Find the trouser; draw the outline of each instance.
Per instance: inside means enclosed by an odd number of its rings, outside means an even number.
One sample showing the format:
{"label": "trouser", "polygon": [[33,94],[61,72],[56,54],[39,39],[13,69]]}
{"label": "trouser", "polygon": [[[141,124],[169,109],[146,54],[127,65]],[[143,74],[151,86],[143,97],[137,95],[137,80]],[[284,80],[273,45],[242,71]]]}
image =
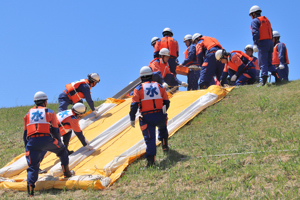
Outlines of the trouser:
{"label": "trouser", "polygon": [[198,88],[198,81],[200,77],[200,70],[194,71],[196,70],[189,70],[189,72],[187,76],[187,80],[188,86],[187,90],[197,90]]}
{"label": "trouser", "polygon": [[243,85],[250,83],[254,83],[256,79],[256,70],[252,68],[253,69],[250,69],[243,71],[243,73],[239,76],[234,84],[235,85]]}
{"label": "trouser", "polygon": [[290,79],[288,79],[289,73],[289,68],[287,64],[284,64],[285,68],[283,69],[276,68],[277,72],[278,72],[279,78],[287,81]]}
{"label": "trouser", "polygon": [[149,155],[151,156],[155,156],[156,154],[156,127],[158,127],[158,140],[161,141],[168,138],[168,132],[166,124],[167,124],[167,114],[163,114],[162,112],[158,112],[156,113],[152,113],[143,115],[143,117],[140,117],[139,124],[140,122],[140,128],[141,128],[145,143],[146,143],[146,153],[145,158]]}
{"label": "trouser", "polygon": [[259,83],[260,77],[260,70],[256,70],[256,82]]}
{"label": "trouser", "polygon": [[212,80],[213,76],[216,76],[217,80],[220,81],[220,78],[222,74],[224,68],[224,64],[216,60],[215,55],[215,53],[209,53],[205,56],[200,75],[200,79],[199,86],[200,84],[200,89],[204,89],[210,87],[208,86],[212,85]]}
{"label": "trouser", "polygon": [[272,40],[260,40],[257,46],[258,46],[258,61],[259,67],[261,70],[261,76],[268,76],[268,71],[273,72],[277,71],[276,70],[272,63],[273,44]]}
{"label": "trouser", "polygon": [[60,112],[68,109],[68,105],[73,104],[73,103],[69,98],[63,91],[59,96],[58,101],[59,105],[59,109],[58,112]]}
{"label": "trouser", "polygon": [[65,146],[68,151],[69,142],[71,138],[72,133],[71,129],[69,132],[62,136],[63,138],[63,143]]}
{"label": "trouser", "polygon": [[173,56],[171,56],[168,61],[169,67],[171,72],[175,75],[176,75],[176,66],[178,65],[177,60],[177,58]]}
{"label": "trouser", "polygon": [[45,136],[41,137],[38,137],[30,138],[26,146],[26,159],[29,167],[27,169],[27,184],[34,185],[38,178],[39,167],[43,157],[45,155],[46,151],[49,151],[55,153],[60,159],[62,165],[68,165],[69,161],[68,154],[64,145],[56,139],[49,136]]}

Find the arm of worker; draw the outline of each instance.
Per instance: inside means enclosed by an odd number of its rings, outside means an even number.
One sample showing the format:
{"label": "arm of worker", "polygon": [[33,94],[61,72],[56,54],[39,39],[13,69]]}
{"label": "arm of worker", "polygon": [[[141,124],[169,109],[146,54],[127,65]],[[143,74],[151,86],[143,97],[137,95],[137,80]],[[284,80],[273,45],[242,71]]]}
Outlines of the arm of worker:
{"label": "arm of worker", "polygon": [[52,110],[48,109],[47,116],[50,120],[51,126],[51,133],[53,137],[57,139],[57,140],[61,142],[61,136],[58,126],[58,120],[56,115]]}
{"label": "arm of worker", "polygon": [[260,31],[259,33],[259,28],[261,24],[259,20],[260,19],[254,18],[256,19],[253,19],[251,23],[252,29],[252,34],[254,45],[258,45],[259,37]]}
{"label": "arm of worker", "polygon": [[26,147],[27,143],[27,125],[26,127],[27,121],[27,114],[29,113],[27,113],[24,118],[24,130],[23,139],[25,147]]}
{"label": "arm of worker", "polygon": [[95,110],[94,103],[91,97],[90,87],[86,84],[82,84],[78,87],[78,91],[82,92],[88,104],[92,111],[94,111]]}
{"label": "arm of worker", "polygon": [[154,58],[159,58],[160,45],[160,41],[157,41],[154,47]]}
{"label": "arm of worker", "polygon": [[134,91],[132,99],[131,108],[129,113],[130,117],[130,121],[135,121],[135,116],[138,110],[138,106],[140,102],[140,96],[138,90],[142,89],[140,84],[138,87],[134,89]]}
{"label": "arm of worker", "polygon": [[71,128],[74,132],[82,144],[84,146],[88,145],[87,144],[85,140],[85,138],[79,125],[79,120],[74,116],[70,117],[72,118],[68,118],[66,122],[68,122],[70,124]]}
{"label": "arm of worker", "polygon": [[203,55],[203,51],[202,50],[200,51],[198,47],[198,50],[196,46],[196,55],[198,62],[199,66],[203,66],[202,65],[204,61]]}
{"label": "arm of worker", "polygon": [[188,50],[188,55],[186,59],[185,59],[181,65],[185,66],[186,64],[194,60],[194,58],[196,54],[196,49],[195,45],[191,45],[189,49]]}
{"label": "arm of worker", "polygon": [[279,43],[277,47],[277,49],[279,53],[279,60],[281,65],[287,64],[286,63],[286,56],[285,58],[286,53],[286,49],[285,45],[282,44],[284,43]]}
{"label": "arm of worker", "polygon": [[161,85],[159,83],[159,85],[160,89],[159,87],[163,100],[163,105],[166,105],[166,110],[168,110],[170,103],[167,92],[166,92],[165,88]]}
{"label": "arm of worker", "polygon": [[224,86],[224,84],[228,84],[227,81],[228,72],[224,72],[223,70],[221,77],[220,78],[221,81],[220,82],[221,86]]}

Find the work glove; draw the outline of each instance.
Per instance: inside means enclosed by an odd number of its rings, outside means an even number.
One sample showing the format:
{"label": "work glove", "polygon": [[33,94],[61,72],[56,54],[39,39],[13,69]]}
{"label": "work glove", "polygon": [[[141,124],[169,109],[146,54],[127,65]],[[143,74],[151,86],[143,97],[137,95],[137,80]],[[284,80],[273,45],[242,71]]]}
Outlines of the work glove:
{"label": "work glove", "polygon": [[184,87],[187,87],[189,85],[187,83],[183,82],[180,84]]}
{"label": "work glove", "polygon": [[97,113],[96,109],[95,111],[94,109],[93,113],[96,118],[101,114],[99,113]]}
{"label": "work glove", "polygon": [[279,69],[284,69],[286,67],[284,65],[280,64],[279,67]]}
{"label": "work glove", "polygon": [[168,89],[169,85],[165,82],[161,85],[166,89]]}
{"label": "work glove", "polygon": [[195,65],[190,65],[192,66],[187,67],[192,70],[197,71],[201,70],[201,67],[199,67]]}
{"label": "work glove", "polygon": [[255,45],[253,46],[253,50],[256,54],[258,52],[258,48],[257,45]]}
{"label": "work glove", "polygon": [[90,144],[90,143],[86,138],[85,141],[87,144],[86,146],[83,146],[89,150],[93,150],[93,148]]}
{"label": "work glove", "polygon": [[135,128],[135,121],[132,121],[130,122],[132,127]]}
{"label": "work glove", "polygon": [[231,77],[231,81],[234,82],[236,81],[237,77],[235,74]]}

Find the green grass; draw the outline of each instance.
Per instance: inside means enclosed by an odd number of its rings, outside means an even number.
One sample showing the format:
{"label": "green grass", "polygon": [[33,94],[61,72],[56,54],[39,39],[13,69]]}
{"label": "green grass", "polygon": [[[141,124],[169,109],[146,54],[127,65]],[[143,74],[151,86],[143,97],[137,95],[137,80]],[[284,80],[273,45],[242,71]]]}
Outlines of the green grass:
{"label": "green grass", "polygon": [[[177,132],[170,140],[170,151],[168,155],[164,155],[159,147],[155,167],[147,170],[141,170],[146,162],[143,158],[130,165],[121,178],[110,188],[98,191],[92,190],[85,191],[81,190],[51,190],[36,192],[36,198],[47,199],[300,199],[300,155],[299,151],[293,149],[299,149],[300,133],[300,80],[280,85],[270,85],[259,88],[255,85],[236,88],[221,101],[205,110]],[[19,107],[8,109],[0,109],[1,125],[1,138],[4,144],[1,148],[1,166],[24,150],[22,142],[23,116],[29,108]],[[1,190],[2,198],[23,198],[26,193],[6,190]],[[214,156],[213,155],[236,153],[234,155]],[[13,116],[16,120],[12,120],[9,116]]]}

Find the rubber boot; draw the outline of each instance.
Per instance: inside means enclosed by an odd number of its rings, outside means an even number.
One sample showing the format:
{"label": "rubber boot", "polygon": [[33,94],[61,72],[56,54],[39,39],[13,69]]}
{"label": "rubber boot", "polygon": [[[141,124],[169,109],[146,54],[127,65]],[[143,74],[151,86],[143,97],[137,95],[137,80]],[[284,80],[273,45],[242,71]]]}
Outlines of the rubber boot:
{"label": "rubber boot", "polygon": [[264,86],[267,82],[268,76],[262,76],[262,84],[260,85]]}
{"label": "rubber boot", "polygon": [[67,148],[68,155],[72,155],[71,154],[75,152],[71,150],[70,152]]}
{"label": "rubber boot", "polygon": [[62,165],[63,172],[64,174],[64,178],[68,178],[74,175],[74,171],[71,171],[69,170],[69,166],[67,165]]}
{"label": "rubber boot", "polygon": [[155,163],[155,156],[151,155],[148,155],[147,158],[147,165],[143,168],[146,169],[153,166]]}
{"label": "rubber boot", "polygon": [[34,191],[35,185],[27,184],[27,187],[28,197],[33,197],[34,195]]}
{"label": "rubber boot", "polygon": [[275,78],[275,83],[280,83],[281,81],[277,72],[272,72],[272,74]]}
{"label": "rubber boot", "polygon": [[164,153],[167,153],[169,151],[168,142],[168,138],[163,138],[161,142],[162,142],[162,149]]}

